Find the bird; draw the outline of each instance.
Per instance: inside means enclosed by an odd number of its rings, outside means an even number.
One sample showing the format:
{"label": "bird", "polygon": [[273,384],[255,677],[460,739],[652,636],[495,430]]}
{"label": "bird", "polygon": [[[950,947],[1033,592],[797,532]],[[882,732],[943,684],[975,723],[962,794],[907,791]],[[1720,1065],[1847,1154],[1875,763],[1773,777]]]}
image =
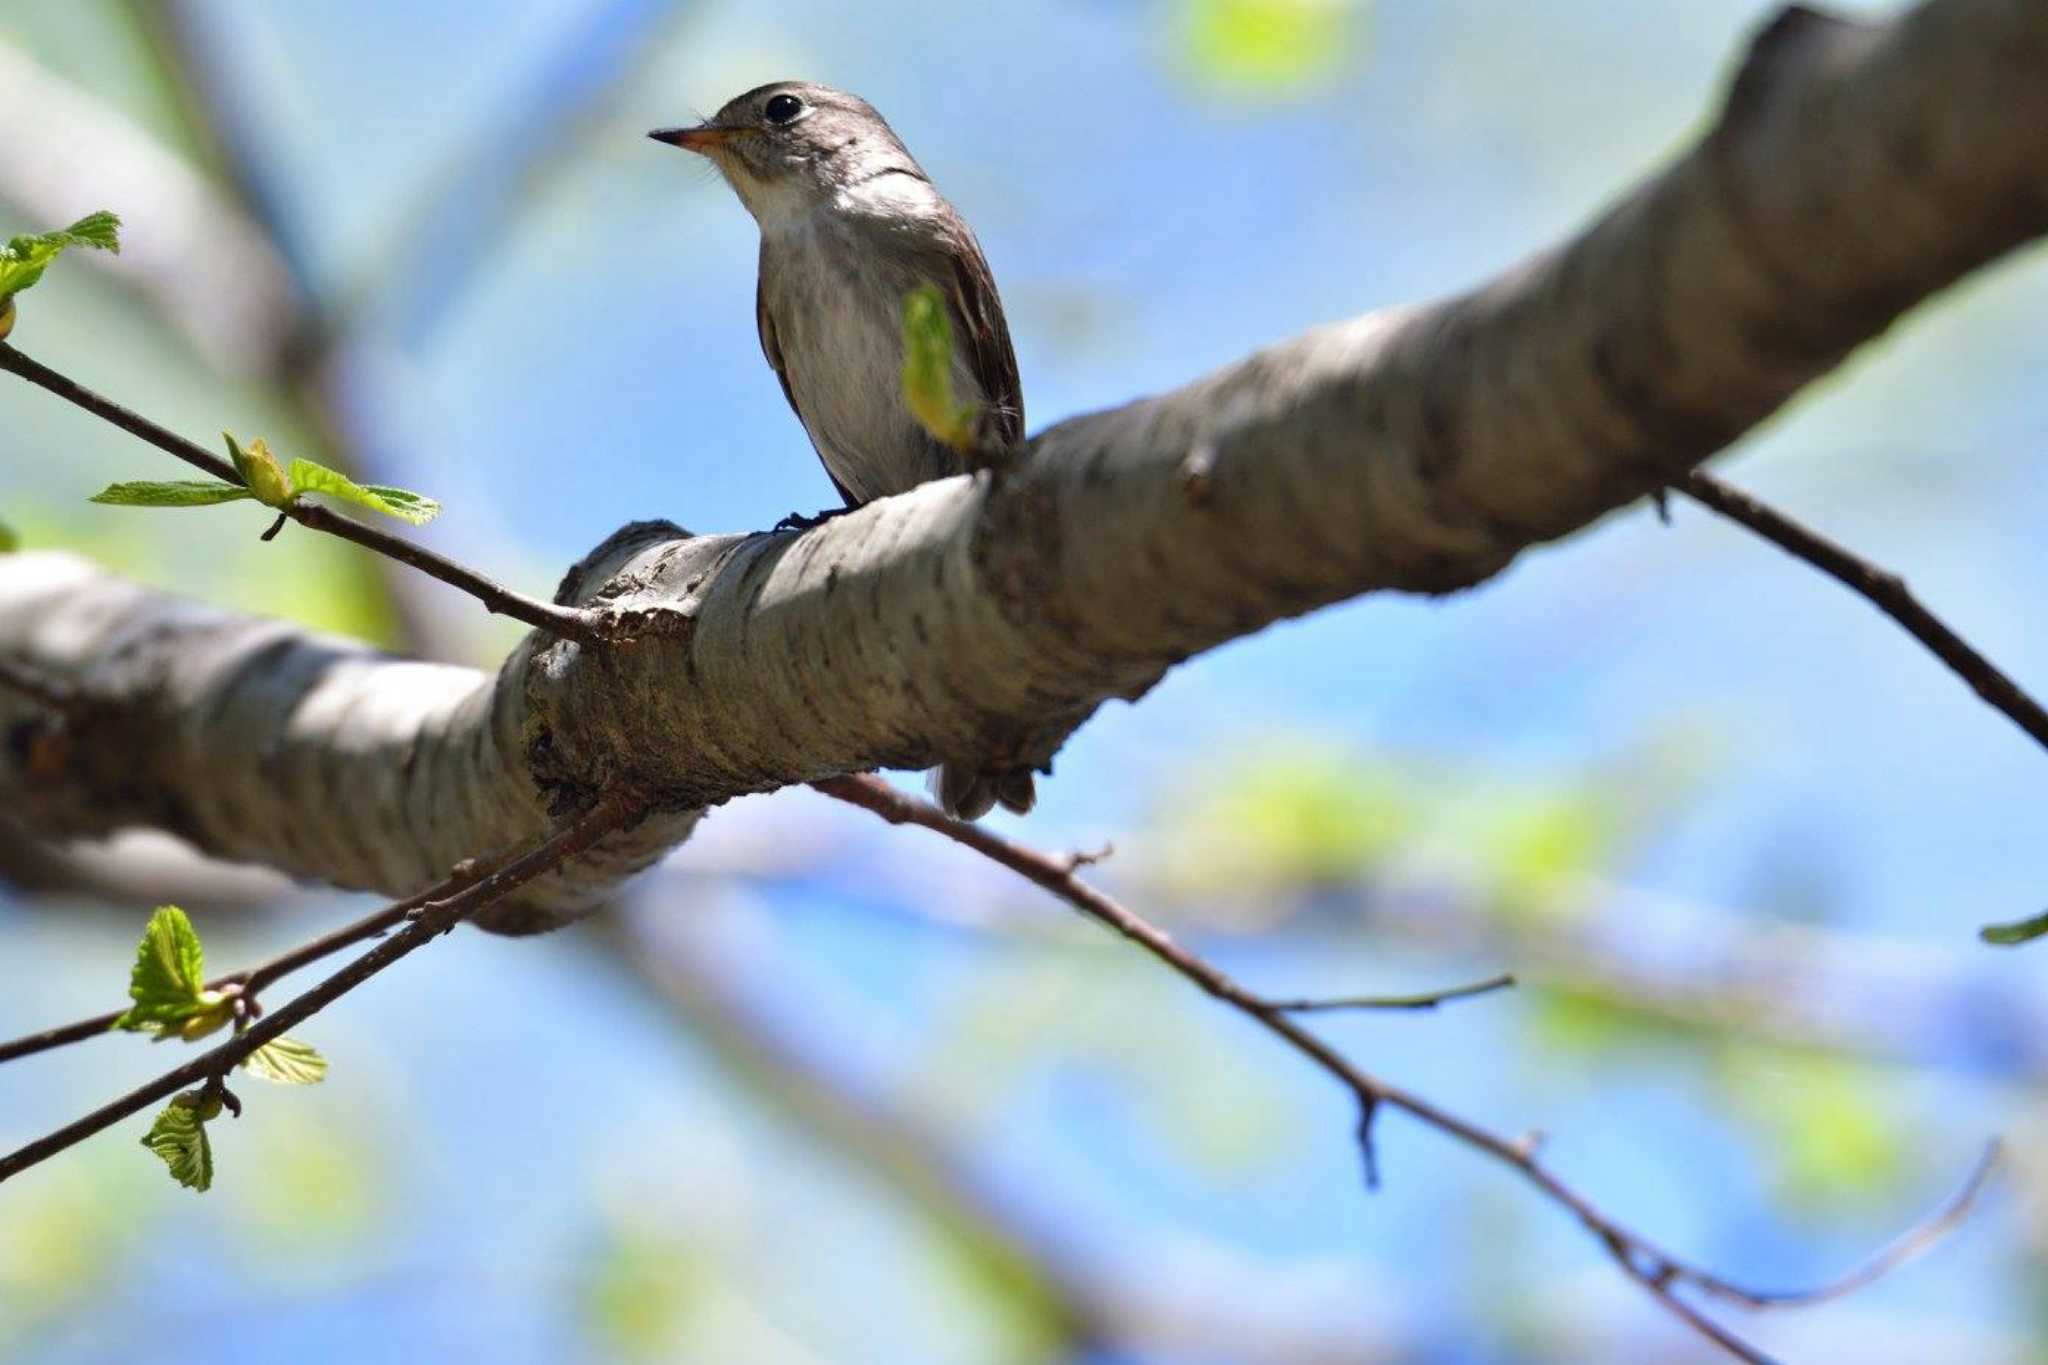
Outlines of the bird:
{"label": "bird", "polygon": [[[995,280],[974,234],[877,110],[856,95],[806,81],[765,83],[732,99],[701,124],[653,130],[650,138],[702,155],[714,166],[756,222],[761,236],[755,314],[761,348],[844,505],[813,516],[788,516],[777,528],[807,529],[832,516],[967,468],[959,451],[933,435],[913,413],[903,391],[903,312],[907,296],[928,285],[939,290],[954,339],[952,392],[975,407],[975,449],[1005,453],[1023,442],[1024,411],[1018,367]],[[947,761],[934,771],[933,792],[948,813],[972,821],[999,804],[1022,815],[1032,808],[1036,790],[1029,768],[993,770]]]}

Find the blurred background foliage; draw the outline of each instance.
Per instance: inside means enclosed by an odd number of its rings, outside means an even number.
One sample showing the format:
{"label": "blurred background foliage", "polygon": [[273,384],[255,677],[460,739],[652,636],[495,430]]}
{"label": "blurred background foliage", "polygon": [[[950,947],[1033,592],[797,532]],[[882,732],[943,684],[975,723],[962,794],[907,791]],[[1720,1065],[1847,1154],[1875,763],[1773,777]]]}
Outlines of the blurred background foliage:
{"label": "blurred background foliage", "polygon": [[[1036,425],[1169,385],[1320,320],[1466,286],[1569,229],[1695,134],[1762,3],[1500,5],[1481,0],[1053,0],[1005,7],[561,0],[521,4],[81,0],[0,9],[0,228],[18,232],[110,206],[129,223],[120,261],[69,261],[23,303],[17,345],[201,441],[227,428],[447,502],[424,539],[533,591],[627,518],[730,530],[828,500],[752,336],[753,229],[722,187],[641,136],[785,74],[854,87],[882,108],[978,228],[1005,291]],[[1564,1361],[1704,1358],[1556,1209],[1435,1135],[1383,1122],[1385,1190],[1364,1194],[1344,1100],[1256,1033],[1065,912],[951,850],[793,792],[733,805],[606,920],[537,944],[460,934],[309,1026],[335,1071],[313,1091],[261,1093],[216,1139],[220,1181],[203,1199],[170,1186],[126,1126],[10,1184],[0,1199],[0,1358],[44,1362],[184,1360],[200,1341],[254,1360]],[[1408,990],[1513,969],[1523,987],[1437,1013],[1325,1021],[1362,1063],[1504,1131],[1541,1127],[1559,1170],[1660,1243],[1749,1280],[1794,1286],[1836,1272],[1950,1187],[1993,1131],[2012,1139],[2011,1175],[1940,1254],[1848,1301],[1743,1327],[1789,1359],[2027,1361],[2044,1326],[2043,953],[1992,953],[1972,930],[2041,904],[2039,756],[1885,623],[1814,575],[1682,503],[1671,526],[1633,510],[1452,601],[1362,600],[1206,656],[1080,733],[1022,833],[1041,845],[1118,849],[1096,873],[1256,988],[1292,995]],[[2048,679],[2038,612],[2048,277],[2035,251],[1943,297],[1743,447],[1732,475],[1895,568],[2021,679]],[[296,528],[263,545],[256,509],[146,514],[85,504],[110,479],[176,476],[152,450],[12,383],[0,387],[1,518],[30,546],[72,547],[155,585],[447,658],[491,663],[516,635],[438,589]],[[151,889],[111,898],[60,890],[0,899],[0,1031],[11,1036],[114,1003]],[[165,1053],[113,1038],[7,1067],[0,1136],[13,1146],[155,1071]],[[253,960],[358,910],[348,896],[187,893],[215,963]]]}

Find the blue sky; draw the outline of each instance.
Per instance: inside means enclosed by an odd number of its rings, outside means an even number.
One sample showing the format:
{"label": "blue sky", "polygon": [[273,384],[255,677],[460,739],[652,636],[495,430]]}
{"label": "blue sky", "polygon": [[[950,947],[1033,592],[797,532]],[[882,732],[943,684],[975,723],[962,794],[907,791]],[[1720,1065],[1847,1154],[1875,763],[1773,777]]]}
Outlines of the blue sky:
{"label": "blue sky", "polygon": [[[721,184],[643,134],[785,74],[856,88],[880,108],[977,228],[1007,300],[1033,428],[1178,383],[1314,323],[1467,287],[1571,229],[1694,134],[1760,4],[1337,4],[1331,58],[1292,88],[1248,94],[1191,65],[1181,33],[1194,6],[1100,1],[1003,6],[216,3],[195,24],[310,281],[337,294],[391,280],[340,372],[379,478],[429,490],[451,509],[423,538],[538,590],[621,521],[661,515],[703,531],[758,527],[832,497],[753,337],[753,225]],[[1070,744],[1023,834],[1047,846],[1117,843],[1130,881],[1177,855],[1169,799],[1279,736],[1475,803],[1594,789],[1636,818],[1598,874],[1675,902],[1816,920],[1854,944],[1889,935],[1948,963],[1981,924],[2041,908],[2040,753],[1864,604],[1703,510],[1679,502],[1672,526],[1631,508],[1450,600],[1364,599],[1198,658],[1133,707],[1110,704]],[[245,1195],[136,1194],[158,1227],[207,1251],[123,1262],[110,1312],[68,1311],[17,1346],[35,1360],[149,1359],[134,1317],[167,1314],[272,1354],[557,1360],[592,1350],[581,1285],[643,1218],[664,1247],[702,1251],[679,1359],[742,1343],[757,1359],[1006,1359],[1003,1330],[917,1216],[650,1001],[581,941],[501,943],[465,934],[317,1021],[336,1071],[317,1097],[270,1093],[231,1136],[228,1164],[266,1173],[313,1112],[384,1192],[294,1260]],[[1363,1197],[1340,1099],[1270,1047],[1104,944],[951,925],[905,902],[993,895],[943,849],[840,821],[795,792],[722,810],[658,894],[690,902],[751,1002],[829,1070],[931,1107],[985,1176],[1096,1262],[1173,1283],[1258,1286],[1246,1310],[1345,1335],[1357,1308],[1431,1360],[1591,1359],[1678,1340],[1564,1221],[1464,1152],[1390,1120],[1387,1190]],[[1814,1278],[1879,1240],[1969,1163],[1980,1134],[2035,1122],[2022,1076],[1899,1067],[1876,1074],[1877,1113],[1913,1155],[1893,1197],[1817,1207],[1786,1203],[1768,1124],[1734,1121],[1714,1044],[1577,1052],[1544,1031],[1540,1004],[1510,998],[1429,1017],[1334,1024],[1363,1058],[1506,1129],[1546,1127],[1564,1168],[1679,1248],[1771,1281]],[[2019,679],[2048,679],[2048,639],[2036,627],[2048,273],[2030,252],[1919,312],[1739,448],[1722,471],[1893,568]],[[178,591],[291,611],[278,562],[77,502],[102,481],[149,474],[155,456],[30,394],[0,388],[11,514],[39,541],[104,549]],[[194,434],[286,421],[276,395],[206,370],[102,280],[69,271],[38,292],[23,348]],[[2012,1331],[2038,1244],[2008,1203],[1932,1260],[1850,1304],[1756,1329],[1777,1344],[1919,1351],[1905,1317],[1930,1312],[1958,1333]],[[0,909],[0,940],[34,980],[0,1007],[14,1033],[101,1007],[142,918],[67,918]],[[1274,989],[1333,966],[1365,990],[1509,968],[1310,919],[1203,942]],[[113,5],[0,15],[5,37],[174,140],[166,103],[139,80]],[[8,1075],[0,1126],[21,1137],[161,1060],[107,1041],[88,1070],[56,1061]],[[759,862],[749,877],[689,879],[696,859],[811,838],[825,872]],[[1983,999],[2039,995],[2042,955],[1984,953],[1966,969]],[[1456,884],[1478,861],[1449,815],[1402,866]],[[224,960],[303,937],[305,917],[220,930]],[[608,88],[564,144],[528,163],[553,103]],[[68,1161],[92,1175],[146,1160],[118,1135]],[[1800,1084],[1791,1062],[1750,1059],[1755,1094]],[[109,182],[103,198],[146,234],[151,213]]]}

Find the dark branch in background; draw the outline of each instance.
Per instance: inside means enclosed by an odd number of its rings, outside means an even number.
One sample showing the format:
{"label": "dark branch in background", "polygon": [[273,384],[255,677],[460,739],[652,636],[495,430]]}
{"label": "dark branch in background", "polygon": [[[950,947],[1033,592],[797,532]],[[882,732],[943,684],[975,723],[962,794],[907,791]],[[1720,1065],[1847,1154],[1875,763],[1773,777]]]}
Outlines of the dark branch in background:
{"label": "dark branch in background", "polygon": [[250,1054],[458,923],[586,850],[639,815],[641,807],[636,797],[622,792],[611,795],[554,832],[531,851],[444,898],[429,900],[404,911],[407,926],[312,988],[240,1032],[228,1042],[45,1137],[0,1158],[1,1182],[188,1086],[225,1077]]}
{"label": "dark branch in background", "polygon": [[1868,1263],[1819,1288],[1792,1292],[1749,1289],[1680,1259],[1616,1222],[1537,1160],[1536,1142],[1503,1138],[1353,1065],[1330,1045],[1288,1017],[1289,1004],[1255,994],[1114,899],[1078,880],[1061,859],[1015,844],[979,826],[948,817],[936,807],[905,795],[878,778],[858,775],[812,783],[819,792],[870,811],[890,823],[916,825],[946,836],[1026,878],[1140,947],[1211,996],[1249,1016],[1344,1085],[1359,1104],[1358,1138],[1370,1186],[1377,1178],[1372,1125],[1382,1105],[1399,1111],[1512,1167],[1578,1219],[1625,1272],[1687,1324],[1741,1360],[1767,1365],[1770,1358],[1704,1315],[1675,1291],[1689,1287],[1708,1297],[1754,1309],[1806,1305],[1838,1297],[1863,1286],[1926,1249],[1965,1214],[1997,1166],[1997,1146],[1993,1144],[1959,1194]]}
{"label": "dark branch in background", "polygon": [[1156,1274],[1157,1257],[1145,1252],[1104,1257],[1091,1253],[1087,1220],[1038,1193],[1017,1188],[968,1148],[950,1126],[816,1044],[824,1034],[786,1022],[776,1006],[757,1000],[753,982],[723,953],[716,908],[653,883],[640,888],[630,911],[595,917],[587,925],[621,977],[652,993],[672,1018],[729,1070],[755,1102],[765,1104],[813,1139],[825,1142],[897,1193],[978,1271],[972,1276],[1058,1333],[1051,1359],[1155,1359],[1190,1355],[1262,1365],[1378,1365],[1415,1356],[1417,1343],[1395,1322],[1287,1321],[1241,1311],[1239,1303],[1208,1294],[1200,1283]]}
{"label": "dark branch in background", "polygon": [[1856,591],[1923,644],[1974,690],[1982,700],[2008,717],[2038,743],[2048,748],[2048,711],[1916,599],[1901,578],[1776,511],[1750,495],[1704,473],[1694,470],[1678,485],[1685,493],[1714,511],[1746,527]]}
{"label": "dark branch in background", "polygon": [[[277,511],[305,526],[337,536],[405,564],[473,596],[490,612],[509,616],[554,635],[588,644],[608,639],[603,613],[567,608],[520,594],[427,548],[357,522],[303,498],[295,498]],[[0,343],[0,366],[162,450],[226,482],[239,486],[244,482],[229,462],[126,408],[87,389],[5,343]]]}

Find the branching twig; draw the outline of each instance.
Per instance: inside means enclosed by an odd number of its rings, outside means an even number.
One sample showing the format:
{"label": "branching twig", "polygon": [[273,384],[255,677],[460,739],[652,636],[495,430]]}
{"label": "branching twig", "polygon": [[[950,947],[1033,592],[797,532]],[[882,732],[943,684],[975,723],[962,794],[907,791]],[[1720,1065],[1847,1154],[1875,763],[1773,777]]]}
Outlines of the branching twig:
{"label": "branching twig", "polygon": [[1255,994],[1114,899],[1078,880],[1059,859],[1011,842],[979,826],[957,820],[873,777],[849,776],[812,783],[819,792],[871,811],[892,824],[913,824],[940,833],[1028,879],[1134,943],[1210,995],[1246,1014],[1324,1070],[1352,1093],[1359,1107],[1358,1139],[1369,1183],[1377,1177],[1372,1123],[1383,1107],[1395,1108],[1509,1166],[1579,1220],[1624,1271],[1681,1320],[1740,1360],[1769,1365],[1768,1356],[1710,1319],[1676,1292],[1684,1288],[1751,1309],[1815,1303],[1851,1292],[1921,1252],[1964,1215],[1996,1167],[1995,1143],[1958,1195],[1867,1264],[1818,1289],[1784,1292],[1749,1289],[1677,1258],[1614,1220],[1538,1160],[1537,1143],[1501,1137],[1411,1092],[1359,1069],[1329,1044],[1288,1017],[1285,1005]]}
{"label": "branching twig", "polygon": [[[206,982],[207,989],[233,990],[241,1000],[251,1001],[266,985],[351,945],[386,933],[416,910],[454,894],[504,865],[512,855],[505,855],[482,865],[472,859],[441,881],[407,898],[251,968],[242,969]],[[0,1063],[106,1034],[125,1011],[117,1010],[0,1044]]]}
{"label": "branching twig", "polygon": [[[277,511],[311,529],[326,532],[413,567],[476,598],[492,613],[510,616],[551,634],[585,643],[598,643],[612,637],[603,614],[554,604],[521,594],[416,543],[355,521],[307,499],[295,497]],[[230,463],[154,422],[82,386],[6,344],[0,342],[0,367],[21,377],[223,481],[240,486],[244,482]]]}
{"label": "branching twig", "polygon": [[576,819],[560,827],[529,852],[443,898],[425,901],[404,910],[407,926],[313,987],[205,1054],[68,1125],[0,1159],[0,1183],[189,1085],[224,1078],[253,1052],[464,919],[550,871],[633,819],[642,808],[636,796],[622,792],[608,796]]}
{"label": "branching twig", "polygon": [[1693,470],[1679,485],[1689,496],[1722,515],[1741,524],[1859,593],[1922,643],[1963,680],[1988,704],[2003,713],[2040,744],[2048,748],[2048,710],[1920,603],[1899,576],[1872,563],[1735,488],[1705,473]]}
{"label": "branching twig", "polygon": [[1407,994],[1278,1000],[1266,1001],[1272,1008],[1289,1013],[1328,1012],[1346,1010],[1433,1010],[1447,1001],[1468,998],[1514,987],[1517,983],[1513,974],[1503,973],[1482,980],[1430,991]]}

